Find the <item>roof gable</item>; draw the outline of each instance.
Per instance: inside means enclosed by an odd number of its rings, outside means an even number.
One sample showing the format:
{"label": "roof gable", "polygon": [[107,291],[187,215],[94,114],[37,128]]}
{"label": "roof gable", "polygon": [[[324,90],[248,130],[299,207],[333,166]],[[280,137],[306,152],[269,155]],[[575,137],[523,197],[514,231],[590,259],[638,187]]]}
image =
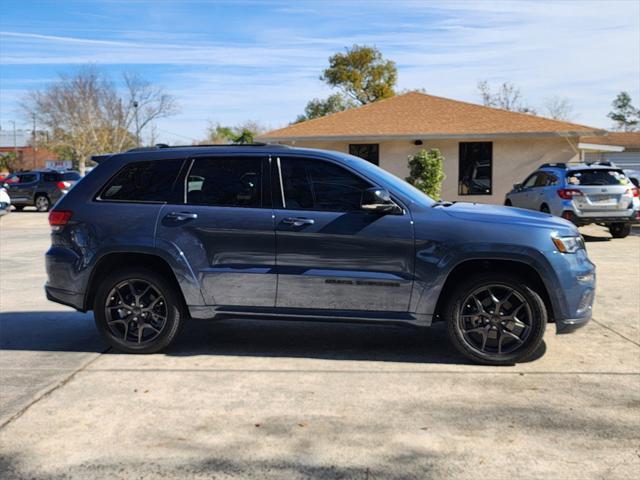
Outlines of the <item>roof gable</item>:
{"label": "roof gable", "polygon": [[601,129],[546,118],[528,114],[508,111],[416,92],[410,92],[360,107],[295,124],[263,134],[260,138],[270,140],[321,139],[357,137],[439,137],[509,135],[537,134],[542,135],[563,135],[567,136],[605,133]]}

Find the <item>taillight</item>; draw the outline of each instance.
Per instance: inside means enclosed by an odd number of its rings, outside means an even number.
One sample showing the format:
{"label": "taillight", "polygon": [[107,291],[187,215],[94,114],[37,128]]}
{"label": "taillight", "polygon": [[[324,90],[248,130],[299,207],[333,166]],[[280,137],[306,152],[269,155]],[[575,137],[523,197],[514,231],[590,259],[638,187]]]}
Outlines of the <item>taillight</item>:
{"label": "taillight", "polygon": [[563,199],[570,200],[577,196],[582,196],[583,194],[581,190],[577,189],[561,189],[557,190],[558,195]]}
{"label": "taillight", "polygon": [[72,211],[57,210],[53,210],[49,212],[48,220],[50,225],[54,231],[59,230],[67,224],[73,215]]}
{"label": "taillight", "polygon": [[634,187],[630,189],[633,195],[633,197],[637,198],[640,197],[640,189],[638,187]]}
{"label": "taillight", "polygon": [[58,182],[57,183],[57,188],[61,190],[66,190],[69,188],[69,184],[68,182],[60,181]]}

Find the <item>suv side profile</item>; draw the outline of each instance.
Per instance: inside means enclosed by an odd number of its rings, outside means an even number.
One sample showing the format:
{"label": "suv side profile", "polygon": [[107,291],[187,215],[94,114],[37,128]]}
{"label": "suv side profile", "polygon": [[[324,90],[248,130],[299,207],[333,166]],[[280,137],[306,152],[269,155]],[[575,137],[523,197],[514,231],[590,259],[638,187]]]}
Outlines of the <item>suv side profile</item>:
{"label": "suv side profile", "polygon": [[607,226],[613,238],[624,238],[630,234],[632,224],[640,221],[640,201],[638,189],[622,170],[610,165],[596,164],[559,164],[544,164],[521,183],[515,184],[513,190],[506,194],[505,205],[535,210],[562,217],[572,222],[577,226],[592,224]]}
{"label": "suv side profile", "polygon": [[239,146],[161,147],[131,151],[99,158],[100,164],[51,210],[52,245],[46,254],[47,298],[83,311],[93,310],[97,328],[111,346],[128,353],[153,353],[170,346],[186,318],[284,318],[424,326],[443,320],[453,345],[467,358],[479,363],[501,365],[524,360],[539,349],[548,320],[554,320],[559,333],[571,331],[590,320],[595,288],[595,270],[576,227],[568,221],[537,212],[495,206],[436,202],[400,179],[362,159],[337,152],[260,144]]}
{"label": "suv side profile", "polygon": [[38,212],[46,212],[64,195],[68,192],[71,187],[80,179],[80,174],[75,171],[60,171],[47,169],[19,172],[8,176],[4,181],[4,186],[7,190],[14,208],[19,211],[23,210],[27,206],[35,206]]}

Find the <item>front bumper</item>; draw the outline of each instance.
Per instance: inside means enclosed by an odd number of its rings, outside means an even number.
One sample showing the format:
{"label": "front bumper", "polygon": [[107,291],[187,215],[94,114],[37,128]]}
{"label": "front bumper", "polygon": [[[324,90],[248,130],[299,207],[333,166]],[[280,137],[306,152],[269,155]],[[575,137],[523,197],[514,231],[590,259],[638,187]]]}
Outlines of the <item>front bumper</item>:
{"label": "front bumper", "polygon": [[563,334],[570,333],[582,327],[588,323],[591,319],[591,314],[588,317],[572,319],[568,319],[556,320],[556,334]]}

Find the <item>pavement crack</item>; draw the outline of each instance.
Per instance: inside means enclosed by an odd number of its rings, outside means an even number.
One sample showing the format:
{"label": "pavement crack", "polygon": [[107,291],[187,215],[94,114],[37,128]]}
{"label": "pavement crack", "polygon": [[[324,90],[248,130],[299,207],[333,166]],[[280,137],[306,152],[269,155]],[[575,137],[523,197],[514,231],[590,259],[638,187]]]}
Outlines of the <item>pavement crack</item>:
{"label": "pavement crack", "polygon": [[70,382],[79,373],[86,369],[105,353],[106,353],[111,349],[110,347],[101,352],[98,352],[96,356],[88,360],[66,377],[40,393],[25,406],[23,407],[0,425],[0,431],[19,418],[33,406]]}
{"label": "pavement crack", "polygon": [[640,347],[640,343],[639,343],[632,339],[622,334],[610,327],[604,324],[593,318],[590,320],[603,328],[604,328],[614,333],[620,337],[639,347]]}

